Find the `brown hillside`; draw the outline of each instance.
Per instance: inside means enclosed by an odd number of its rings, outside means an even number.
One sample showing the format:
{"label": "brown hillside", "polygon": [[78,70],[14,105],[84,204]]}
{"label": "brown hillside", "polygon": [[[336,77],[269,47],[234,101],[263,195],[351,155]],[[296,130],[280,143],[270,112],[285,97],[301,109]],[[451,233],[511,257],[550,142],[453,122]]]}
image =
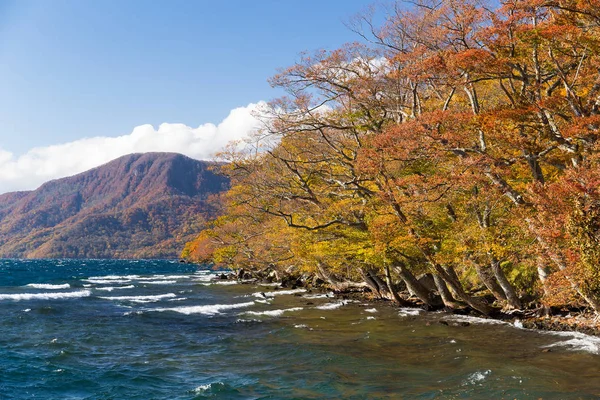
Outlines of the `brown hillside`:
{"label": "brown hillside", "polygon": [[0,257],[35,258],[176,258],[186,242],[194,238],[201,228],[206,218],[215,213],[207,201],[209,196],[227,188],[227,179],[212,172],[210,163],[199,161],[175,153],[147,153],[124,156],[99,167],[71,177],[48,182],[35,191],[0,194]]}

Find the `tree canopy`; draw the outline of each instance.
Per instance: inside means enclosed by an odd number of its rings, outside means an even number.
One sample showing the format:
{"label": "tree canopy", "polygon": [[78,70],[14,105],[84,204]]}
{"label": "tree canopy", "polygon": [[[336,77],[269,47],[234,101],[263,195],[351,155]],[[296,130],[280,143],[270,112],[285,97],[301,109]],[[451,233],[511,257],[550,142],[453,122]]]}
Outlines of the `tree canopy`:
{"label": "tree canopy", "polygon": [[[425,305],[468,306],[486,315],[495,307],[522,308],[525,300],[530,304],[584,306],[600,313],[600,162],[598,155],[600,120],[600,0],[503,0],[497,9],[480,0],[419,0],[410,4],[398,3],[387,9],[384,23],[377,26],[369,13],[357,16],[350,25],[361,40],[336,50],[304,54],[298,63],[284,69],[271,79],[272,86],[285,90],[286,96],[273,100],[261,116],[265,127],[255,134],[259,149],[225,152],[223,172],[231,178],[232,189],[223,196],[224,214],[187,247],[183,255],[195,260],[234,267],[283,270],[293,266],[299,272],[317,275],[328,281],[381,282],[377,294],[400,300],[395,292],[398,282]],[[430,273],[436,286],[426,285],[421,275]],[[488,296],[472,295],[479,288]]]}

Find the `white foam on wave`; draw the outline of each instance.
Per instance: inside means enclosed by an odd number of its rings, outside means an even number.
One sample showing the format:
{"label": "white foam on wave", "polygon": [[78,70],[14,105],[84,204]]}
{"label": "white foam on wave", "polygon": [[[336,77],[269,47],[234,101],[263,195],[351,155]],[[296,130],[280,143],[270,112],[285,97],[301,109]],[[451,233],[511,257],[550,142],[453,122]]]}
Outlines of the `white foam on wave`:
{"label": "white foam on wave", "polygon": [[127,286],[109,287],[103,287],[95,288],[95,290],[105,291],[109,291],[110,292],[114,290],[127,289],[131,289],[136,287],[133,285],[127,285]]}
{"label": "white foam on wave", "polygon": [[303,309],[302,307],[292,307],[294,308],[285,309],[281,309],[265,311],[257,312],[259,311],[248,311],[243,314],[246,314],[260,316],[264,316],[277,317],[282,315],[287,312],[290,312],[299,311]]}
{"label": "white foam on wave", "polygon": [[416,316],[420,314],[421,312],[421,310],[420,309],[410,308],[400,308],[398,311],[398,315],[402,317],[411,316]]}
{"label": "white foam on wave", "polygon": [[71,287],[70,284],[44,284],[30,283],[25,286],[37,289],[46,289],[53,290],[68,289]]}
{"label": "white foam on wave", "polygon": [[201,270],[203,271],[199,271],[192,275],[190,275],[190,278],[196,281],[207,281],[215,278],[221,275],[221,273],[218,273],[214,271],[208,270]]}
{"label": "white foam on wave", "polygon": [[331,303],[329,303],[315,307],[316,309],[323,310],[333,310],[341,307],[350,303],[350,301],[346,300],[342,300],[337,302]]}
{"label": "white foam on wave", "polygon": [[524,327],[522,321],[518,320],[515,320],[513,324],[516,328],[520,329],[524,329]]}
{"label": "white foam on wave", "polygon": [[196,276],[194,275],[161,275],[143,276],[133,274],[135,275],[115,275],[97,276],[93,276],[82,280],[91,283],[100,283],[104,282],[109,283],[117,283],[125,281],[147,281],[168,280],[189,279]]}
{"label": "white foam on wave", "polygon": [[195,388],[194,391],[198,393],[204,392],[205,391],[209,389],[210,389],[212,384],[208,384],[204,385],[201,385]]}
{"label": "white foam on wave", "polygon": [[155,275],[151,278],[155,279],[170,280],[189,279],[190,279],[195,276],[193,275]]}
{"label": "white foam on wave", "polygon": [[235,285],[239,283],[240,282],[234,281],[224,281],[212,280],[214,281],[206,282],[198,282],[198,284],[203,286],[222,285],[222,286]]}
{"label": "white foam on wave", "polygon": [[548,331],[542,333],[561,337],[566,339],[549,345],[543,346],[547,348],[554,347],[565,347],[569,349],[583,351],[594,354],[600,354],[600,337],[591,336],[578,332],[552,332]]}
{"label": "white foam on wave", "polygon": [[195,276],[192,280],[194,282],[206,282],[210,281],[216,277],[216,275],[197,275],[199,276]]}
{"label": "white foam on wave", "polygon": [[132,277],[138,277],[138,275],[108,275],[104,276],[92,276],[85,279],[83,280],[110,280],[125,279],[129,279]]}
{"label": "white foam on wave", "polygon": [[335,294],[331,293],[325,293],[323,294],[309,294],[303,295],[303,298],[310,299],[332,298],[333,298]]}
{"label": "white foam on wave", "polygon": [[139,315],[143,314],[143,311],[137,310],[139,311],[132,311],[126,312],[123,314],[124,316],[135,315]]}
{"label": "white foam on wave", "polygon": [[195,393],[200,394],[209,390],[213,388],[214,387],[221,387],[225,385],[221,382],[214,382],[216,383],[204,384],[206,385],[201,385],[197,387],[193,390]]}
{"label": "white foam on wave", "polygon": [[366,309],[363,311],[371,313],[376,313],[379,311],[375,308],[370,308],[372,309]]}
{"label": "white foam on wave", "polygon": [[469,375],[466,380],[463,384],[463,386],[469,385],[473,385],[486,379],[492,372],[491,370],[486,370],[484,371],[477,371]]}
{"label": "white foam on wave", "polygon": [[156,281],[150,281],[144,282],[148,284],[165,285],[174,284],[178,282],[175,280],[158,280]]}
{"label": "white foam on wave", "polygon": [[258,286],[267,287],[271,287],[271,288],[275,287],[279,287],[282,285],[279,283],[259,283]]}
{"label": "white foam on wave", "polygon": [[102,297],[98,297],[106,300],[119,301],[126,301],[138,303],[145,303],[156,302],[168,298],[173,298],[177,296],[173,293],[169,293],[165,294],[157,295],[135,296],[122,296]]}
{"label": "white foam on wave", "polygon": [[238,319],[237,318],[236,323],[259,323],[264,322],[258,319]]}
{"label": "white foam on wave", "polygon": [[92,293],[88,290],[82,290],[76,292],[44,293],[29,293],[7,294],[0,294],[0,300],[11,300],[15,301],[30,300],[56,300],[65,299],[87,297]]}
{"label": "white foam on wave", "polygon": [[507,325],[507,323],[503,321],[487,318],[469,316],[461,315],[453,315],[445,319],[453,321],[460,322],[465,322],[482,324],[503,325]]}
{"label": "white foam on wave", "polygon": [[189,306],[169,308],[155,308],[148,311],[159,311],[157,312],[171,311],[188,315],[193,314],[214,315],[219,314],[223,311],[233,309],[249,307],[256,303],[254,301],[250,302],[229,304],[217,304],[209,305],[193,306]]}
{"label": "white foam on wave", "polygon": [[91,278],[87,279],[84,279],[83,281],[94,284],[120,284],[131,283],[131,279],[100,279]]}
{"label": "white foam on wave", "polygon": [[306,289],[293,289],[289,290],[280,290],[268,292],[259,292],[253,293],[253,296],[260,298],[271,298],[280,295],[287,295],[306,292]]}

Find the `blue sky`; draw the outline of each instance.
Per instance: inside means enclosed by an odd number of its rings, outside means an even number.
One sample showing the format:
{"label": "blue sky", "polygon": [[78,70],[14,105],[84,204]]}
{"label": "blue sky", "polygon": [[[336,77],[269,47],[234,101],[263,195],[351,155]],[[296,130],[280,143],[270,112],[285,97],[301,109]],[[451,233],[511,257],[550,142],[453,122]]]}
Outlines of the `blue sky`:
{"label": "blue sky", "polygon": [[[217,130],[230,117],[228,125],[232,131],[242,126],[233,120],[231,111],[241,107],[250,109],[257,103],[280,95],[268,86],[267,79],[279,68],[293,64],[302,50],[333,49],[346,42],[358,40],[357,36],[344,26],[344,21],[371,5],[371,0],[262,0],[254,1],[232,0],[0,0],[0,193],[20,189],[31,189],[48,179],[69,175],[106,161],[130,148],[156,150],[156,146],[124,146],[121,152],[113,151],[122,141],[89,142],[78,147],[71,144],[86,138],[114,138],[132,134],[135,127],[144,126],[145,132],[137,142],[148,141],[162,133],[161,142],[169,141],[175,129],[181,137],[200,136],[192,129],[208,123],[213,136],[230,137]],[[79,154],[81,160],[69,159],[77,153],[91,152],[90,143],[105,153],[91,160]],[[170,125],[159,129],[161,123],[176,123],[185,125]],[[235,114],[244,119],[245,109]],[[167,146],[166,150],[177,150],[176,146]]]}
{"label": "blue sky", "polygon": [[0,148],[20,154],[35,146],[43,146],[88,136],[125,134],[135,126],[146,123],[179,122],[193,126],[222,120],[231,109],[275,96],[265,80],[279,68],[293,63],[300,51],[321,48],[334,48],[357,37],[342,24],[344,20],[371,3],[365,0],[325,1],[263,0],[259,1],[145,0],[0,0]]}

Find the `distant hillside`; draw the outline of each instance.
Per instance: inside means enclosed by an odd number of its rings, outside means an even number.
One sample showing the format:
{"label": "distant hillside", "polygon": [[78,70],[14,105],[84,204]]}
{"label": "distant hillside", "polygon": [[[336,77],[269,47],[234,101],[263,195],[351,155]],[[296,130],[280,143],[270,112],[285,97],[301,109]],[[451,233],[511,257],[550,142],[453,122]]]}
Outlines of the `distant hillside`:
{"label": "distant hillside", "polygon": [[207,218],[215,213],[207,201],[208,197],[227,188],[227,179],[212,172],[210,168],[213,164],[192,159],[179,154],[167,153],[147,153],[124,156],[102,166],[74,176],[48,182],[35,191],[0,194],[0,258],[177,258],[186,242],[195,238]]}

